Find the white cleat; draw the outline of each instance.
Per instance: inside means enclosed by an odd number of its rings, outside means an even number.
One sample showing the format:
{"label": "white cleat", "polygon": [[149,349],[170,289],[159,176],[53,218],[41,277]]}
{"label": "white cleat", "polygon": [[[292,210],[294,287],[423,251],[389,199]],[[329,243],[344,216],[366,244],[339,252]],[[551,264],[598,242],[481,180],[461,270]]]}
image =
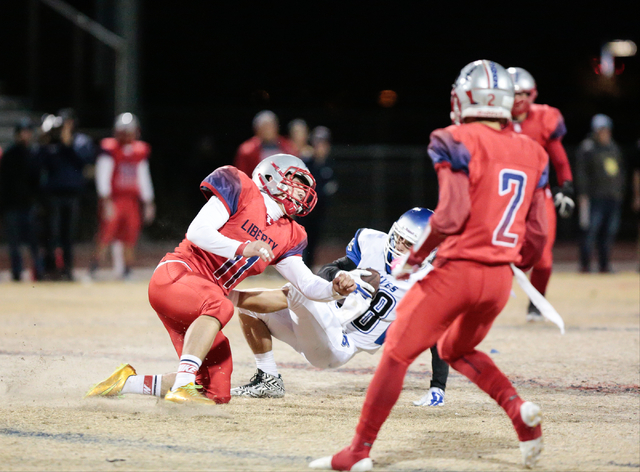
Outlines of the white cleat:
{"label": "white cleat", "polygon": [[527,468],[533,468],[536,464],[543,449],[543,444],[542,437],[533,440],[520,442],[520,449],[522,454],[524,467]]}
{"label": "white cleat", "polygon": [[[533,440],[520,442],[520,448],[522,455],[525,468],[531,468],[535,466],[543,449],[543,443],[542,436]],[[531,402],[525,402],[521,405],[520,410],[521,418],[526,425],[533,428],[539,425],[542,420],[541,410],[539,406]]]}
{"label": "white cleat", "polygon": [[[309,463],[309,467],[313,469],[330,470],[334,470],[331,465],[333,456],[326,456],[315,460]],[[373,467],[373,463],[371,458],[365,458],[355,463],[350,469],[349,468],[350,472],[364,472],[371,471]]]}
{"label": "white cleat", "polygon": [[445,403],[444,398],[444,392],[441,388],[433,387],[419,400],[412,403],[416,406],[444,406]]}

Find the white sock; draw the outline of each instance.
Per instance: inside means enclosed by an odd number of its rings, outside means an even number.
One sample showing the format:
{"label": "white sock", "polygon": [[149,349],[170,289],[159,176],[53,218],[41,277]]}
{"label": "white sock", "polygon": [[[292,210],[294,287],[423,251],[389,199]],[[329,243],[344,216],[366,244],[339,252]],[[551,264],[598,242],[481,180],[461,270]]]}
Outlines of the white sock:
{"label": "white sock", "polygon": [[121,393],[123,394],[130,393],[137,394],[161,396],[160,392],[161,390],[162,375],[147,376],[143,375],[129,376],[124,385]]}
{"label": "white sock", "polygon": [[277,366],[274,359],[273,352],[274,351],[270,351],[262,354],[254,354],[255,359],[257,368],[261,369],[264,372],[277,377],[279,376]]}
{"label": "white sock", "polygon": [[193,355],[183,355],[180,360],[180,364],[173,387],[170,389],[173,391],[177,390],[177,389],[190,383],[195,383],[195,378],[199,369],[202,364],[202,360]]}

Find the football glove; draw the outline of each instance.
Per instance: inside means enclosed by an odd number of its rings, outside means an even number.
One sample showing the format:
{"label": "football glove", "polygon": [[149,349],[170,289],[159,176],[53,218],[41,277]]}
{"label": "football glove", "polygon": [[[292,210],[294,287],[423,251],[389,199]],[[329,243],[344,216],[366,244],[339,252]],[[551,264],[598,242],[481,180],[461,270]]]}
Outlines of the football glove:
{"label": "football glove", "polygon": [[554,194],[554,203],[559,215],[563,218],[567,218],[571,216],[575,208],[575,203],[573,199],[574,193],[572,181],[565,181],[561,188],[556,188]]}
{"label": "football glove", "polygon": [[343,273],[347,274],[356,284],[358,287],[356,291],[365,292],[367,293],[362,295],[364,296],[368,295],[368,297],[371,298],[375,292],[375,288],[368,283],[362,280],[361,276],[368,276],[372,273],[363,269],[354,269],[350,271],[340,271],[336,274],[336,278],[339,274]]}
{"label": "football glove", "polygon": [[347,296],[344,300],[344,302],[337,312],[339,319],[343,327],[352,321],[365,313],[369,309],[372,299],[365,290],[357,290]]}

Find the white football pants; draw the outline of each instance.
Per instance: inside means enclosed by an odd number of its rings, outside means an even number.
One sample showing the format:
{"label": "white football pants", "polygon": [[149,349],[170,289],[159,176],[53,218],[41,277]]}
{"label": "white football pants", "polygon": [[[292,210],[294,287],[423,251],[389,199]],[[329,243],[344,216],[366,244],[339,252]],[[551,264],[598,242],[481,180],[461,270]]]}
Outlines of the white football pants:
{"label": "white football pants", "polygon": [[338,318],[333,312],[336,302],[317,302],[309,300],[290,284],[287,284],[288,290],[288,309],[270,313],[257,313],[242,309],[238,310],[242,313],[261,320],[266,324],[273,336],[289,345],[306,358],[311,365],[322,369],[339,367],[347,362],[359,351],[348,335],[344,333],[343,328]]}

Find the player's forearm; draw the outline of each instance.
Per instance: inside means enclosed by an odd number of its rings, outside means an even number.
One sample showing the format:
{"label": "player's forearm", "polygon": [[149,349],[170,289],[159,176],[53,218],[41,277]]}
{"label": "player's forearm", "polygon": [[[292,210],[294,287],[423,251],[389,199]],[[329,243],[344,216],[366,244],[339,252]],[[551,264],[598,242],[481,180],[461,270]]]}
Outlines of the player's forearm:
{"label": "player's forearm", "polygon": [[541,257],[547,238],[547,220],[544,193],[544,189],[539,188],[535,191],[529,211],[527,215],[526,224],[525,240],[520,251],[521,260],[517,267],[523,270],[527,270],[533,266]]}
{"label": "player's forearm", "polygon": [[319,270],[317,275],[322,278],[328,281],[332,281],[340,270],[349,271],[357,268],[357,266],[349,257],[345,256],[330,263],[326,264]]}
{"label": "player's forearm", "polygon": [[188,240],[202,249],[213,254],[228,258],[235,257],[239,249],[243,243],[225,236],[218,231],[229,219],[229,214],[223,204],[218,198],[214,196],[205,204],[188,228],[186,236]]}
{"label": "player's forearm", "polygon": [[342,298],[345,298],[334,291],[332,282],[326,280],[312,273],[299,256],[291,256],[282,260],[275,266],[277,271],[307,298],[315,301],[326,302]]}
{"label": "player's forearm", "polygon": [[111,195],[111,181],[113,174],[114,166],[114,162],[112,157],[106,154],[103,154],[96,160],[95,175],[96,190],[99,198],[109,198]]}
{"label": "player's forearm", "polygon": [[553,165],[557,176],[559,186],[563,185],[565,181],[573,181],[573,177],[568,158],[565,150],[560,140],[556,139],[548,142],[546,150]]}

